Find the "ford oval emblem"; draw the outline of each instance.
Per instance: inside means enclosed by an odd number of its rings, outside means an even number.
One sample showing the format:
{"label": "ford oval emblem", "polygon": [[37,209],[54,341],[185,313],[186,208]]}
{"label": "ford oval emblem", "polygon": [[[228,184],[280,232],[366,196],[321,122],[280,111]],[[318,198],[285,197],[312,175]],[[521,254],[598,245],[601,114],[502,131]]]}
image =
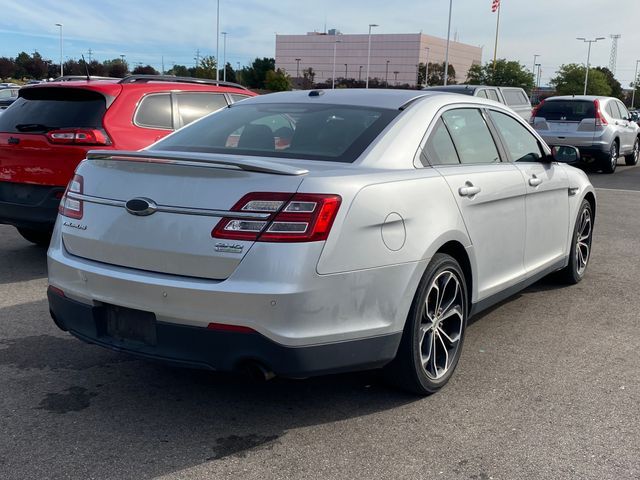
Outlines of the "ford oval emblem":
{"label": "ford oval emblem", "polygon": [[152,200],[147,198],[139,197],[130,200],[126,202],[125,207],[128,212],[133,215],[140,216],[147,216],[152,214],[156,212],[158,208],[157,204]]}

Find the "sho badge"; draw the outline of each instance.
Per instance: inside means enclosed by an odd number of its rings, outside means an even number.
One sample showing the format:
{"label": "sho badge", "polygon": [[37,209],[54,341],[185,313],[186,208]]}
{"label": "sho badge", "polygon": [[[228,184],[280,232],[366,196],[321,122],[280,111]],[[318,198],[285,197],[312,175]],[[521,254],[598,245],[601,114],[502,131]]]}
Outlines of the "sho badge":
{"label": "sho badge", "polygon": [[231,244],[219,242],[215,244],[215,251],[217,252],[232,253],[242,253],[243,249],[243,245],[239,244]]}
{"label": "sho badge", "polygon": [[86,230],[88,226],[84,225],[75,223],[67,221],[66,220],[63,224],[63,226],[74,228],[81,230]]}

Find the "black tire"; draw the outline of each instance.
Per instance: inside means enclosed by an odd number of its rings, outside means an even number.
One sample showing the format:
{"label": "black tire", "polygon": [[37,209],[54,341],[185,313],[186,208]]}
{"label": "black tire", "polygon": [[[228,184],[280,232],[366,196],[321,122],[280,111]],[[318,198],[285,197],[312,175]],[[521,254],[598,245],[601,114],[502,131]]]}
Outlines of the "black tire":
{"label": "black tire", "polygon": [[634,145],[632,153],[628,155],[625,155],[625,164],[629,166],[632,166],[637,165],[639,157],[640,157],[640,137],[637,137],[634,143]]}
{"label": "black tire", "polygon": [[[584,276],[590,258],[593,233],[593,214],[591,205],[587,200],[583,200],[577,215],[573,233],[568,266],[558,272],[558,276],[561,281],[568,284],[576,284],[581,281]],[[584,232],[582,220],[585,214],[588,218],[589,223],[588,226],[589,230],[587,238],[582,240],[580,247],[583,256],[586,248],[586,259],[584,262],[584,268],[581,268],[581,258],[578,254],[578,247],[579,239],[584,236]]]}
{"label": "black tire", "polygon": [[602,169],[603,173],[611,174],[615,172],[619,155],[619,147],[617,141],[613,141],[611,145],[607,154],[604,155],[602,159]]}
{"label": "black tire", "polygon": [[44,247],[48,247],[51,239],[52,231],[48,230],[38,230],[26,228],[22,228],[18,227],[17,229],[21,236],[26,240],[39,246]]}
{"label": "black tire", "polygon": [[[452,375],[458,362],[462,348],[468,313],[468,296],[464,274],[457,261],[451,256],[439,253],[435,255],[429,264],[423,276],[416,293],[405,326],[402,338],[396,357],[384,370],[384,377],[392,384],[413,393],[424,396],[437,392],[446,384]],[[434,295],[434,285],[442,286],[442,295],[440,299],[439,319],[435,311],[430,310],[432,315],[426,314],[430,300],[432,305],[439,304]],[[442,311],[442,299],[451,300],[449,307]],[[447,345],[456,348],[450,359],[447,350]],[[446,357],[445,368],[438,372],[438,362],[443,363]],[[451,312],[459,309],[447,318],[446,312]],[[430,342],[428,347],[422,340]],[[425,361],[426,349],[429,353]],[[457,342],[451,340],[457,338]]]}

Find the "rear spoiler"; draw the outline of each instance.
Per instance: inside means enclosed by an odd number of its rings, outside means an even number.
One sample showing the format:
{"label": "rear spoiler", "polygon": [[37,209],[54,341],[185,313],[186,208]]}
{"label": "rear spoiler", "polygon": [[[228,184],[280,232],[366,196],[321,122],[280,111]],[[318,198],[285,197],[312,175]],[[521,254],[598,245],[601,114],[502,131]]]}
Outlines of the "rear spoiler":
{"label": "rear spoiler", "polygon": [[150,150],[135,151],[113,150],[92,150],[87,153],[86,160],[111,159],[118,159],[136,161],[144,161],[152,163],[168,163],[195,166],[210,166],[214,168],[218,165],[235,167],[241,170],[264,173],[299,176],[307,174],[309,170],[280,163],[239,157],[235,158],[228,156],[195,152],[148,151]]}

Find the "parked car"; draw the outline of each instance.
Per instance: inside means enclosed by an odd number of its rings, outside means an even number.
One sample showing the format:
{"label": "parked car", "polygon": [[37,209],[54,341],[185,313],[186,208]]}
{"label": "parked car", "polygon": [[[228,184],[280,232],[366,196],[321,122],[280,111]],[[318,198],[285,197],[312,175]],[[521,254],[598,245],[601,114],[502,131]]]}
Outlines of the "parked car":
{"label": "parked car", "polygon": [[449,85],[445,86],[439,86],[427,87],[426,90],[431,90],[455,93],[485,98],[499,102],[508,106],[526,120],[530,119],[532,108],[529,98],[526,93],[522,88],[512,87],[500,87],[481,85]]}
{"label": "parked car", "polygon": [[19,87],[4,87],[0,89],[0,110],[4,110],[15,101],[18,97]]}
{"label": "parked car", "polygon": [[0,223],[14,225],[26,240],[47,246],[56,217],[59,202],[76,166],[91,148],[122,149],[140,149],[160,139],[175,130],[211,112],[254,94],[240,85],[206,80],[165,76],[135,75],[120,79],[100,79],[81,77],[64,77],[53,82],[24,87],[19,92],[19,98],[0,118]]}
{"label": "parked car", "polygon": [[247,99],[194,123],[140,152],[95,150],[79,165],[63,199],[48,255],[50,310],[56,325],[85,341],[135,355],[223,371],[248,368],[268,378],[273,374],[296,377],[384,366],[390,379],[420,395],[435,392],[448,381],[458,361],[468,318],[554,271],[571,284],[582,280],[589,260],[596,203],[594,191],[585,173],[557,161],[574,161],[578,151],[571,146],[551,150],[529,125],[508,108],[480,98],[429,92],[361,89],[285,92]]}
{"label": "parked car", "polygon": [[530,122],[536,130],[549,145],[569,144],[579,148],[582,165],[594,166],[606,173],[615,173],[619,156],[624,155],[626,165],[637,165],[640,149],[640,128],[632,118],[626,107],[620,100],[611,97],[579,96],[568,96],[550,97],[539,104],[534,111]]}

